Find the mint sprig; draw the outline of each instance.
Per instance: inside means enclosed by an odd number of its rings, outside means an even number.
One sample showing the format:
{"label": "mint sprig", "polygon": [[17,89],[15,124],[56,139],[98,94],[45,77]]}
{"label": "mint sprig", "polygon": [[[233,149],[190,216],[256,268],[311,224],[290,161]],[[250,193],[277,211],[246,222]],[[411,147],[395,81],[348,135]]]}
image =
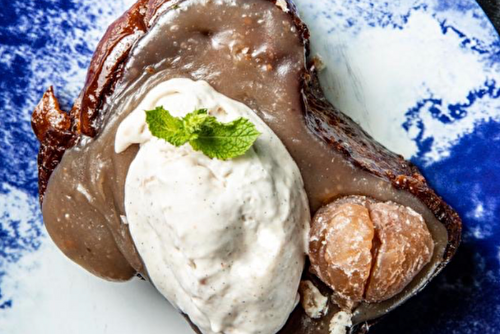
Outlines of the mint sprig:
{"label": "mint sprig", "polygon": [[208,115],[207,109],[198,109],[182,118],[172,116],[169,112],[162,107],[158,107],[153,110],[146,111],[146,121],[153,136],[163,139],[173,145],[178,147],[188,143],[191,145],[194,150],[202,152],[210,158],[216,158],[222,160],[228,160],[243,155],[249,150],[261,133],[257,131],[254,124],[245,118],[240,118],[228,123],[221,123],[213,116]]}

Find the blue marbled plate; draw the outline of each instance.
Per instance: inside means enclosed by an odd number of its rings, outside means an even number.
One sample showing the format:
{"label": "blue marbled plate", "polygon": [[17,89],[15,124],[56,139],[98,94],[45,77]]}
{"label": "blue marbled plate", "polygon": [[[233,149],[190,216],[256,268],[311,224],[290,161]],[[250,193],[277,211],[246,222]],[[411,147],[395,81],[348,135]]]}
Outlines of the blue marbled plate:
{"label": "blue marbled plate", "polygon": [[[387,317],[386,321],[374,328],[373,333],[500,333],[500,156],[500,39],[475,1],[427,0],[297,0],[301,15],[311,29],[313,51],[322,57],[327,67],[321,74],[324,87],[333,102],[365,127],[374,137],[393,150],[403,154],[420,166],[431,183],[464,218],[464,241],[454,261],[424,292]],[[170,334],[191,333],[187,325],[148,284],[138,281],[121,284],[108,283],[93,277],[66,260],[49,240],[43,227],[37,200],[36,152],[37,144],[30,127],[31,111],[46,88],[52,83],[64,106],[68,107],[81,89],[92,52],[108,24],[132,4],[132,0],[101,1],[97,0],[58,0],[16,1],[0,0],[0,329],[0,333],[16,334],[67,333],[132,333],[139,332]]]}

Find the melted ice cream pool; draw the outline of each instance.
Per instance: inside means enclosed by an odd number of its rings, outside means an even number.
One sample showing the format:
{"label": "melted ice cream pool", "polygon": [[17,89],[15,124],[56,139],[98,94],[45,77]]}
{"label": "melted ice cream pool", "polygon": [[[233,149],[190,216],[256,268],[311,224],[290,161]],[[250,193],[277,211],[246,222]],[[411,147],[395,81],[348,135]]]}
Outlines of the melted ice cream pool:
{"label": "melted ice cream pool", "polygon": [[[276,333],[285,323],[298,301],[298,288],[304,265],[310,219],[308,201],[299,169],[281,141],[265,123],[248,107],[217,92],[206,82],[187,79],[172,79],[161,83],[150,90],[140,104],[119,125],[115,140],[115,149],[118,154],[134,144],[140,144],[140,148],[129,169],[125,184],[125,210],[132,237],[152,282],[163,295],[205,333]],[[245,155],[229,161],[210,159],[202,153],[194,151],[188,144],[178,148],[150,134],[146,121],[145,112],[158,106],[163,106],[175,116],[182,116],[196,109],[205,108],[222,122],[228,122],[240,117],[248,118],[262,134]]]}

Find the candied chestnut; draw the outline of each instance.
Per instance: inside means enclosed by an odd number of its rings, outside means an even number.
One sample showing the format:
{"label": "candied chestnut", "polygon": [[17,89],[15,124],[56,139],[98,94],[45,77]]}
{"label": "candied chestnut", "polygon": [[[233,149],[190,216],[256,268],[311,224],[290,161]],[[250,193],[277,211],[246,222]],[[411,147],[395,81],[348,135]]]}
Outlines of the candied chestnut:
{"label": "candied chestnut", "polygon": [[433,239],[422,216],[408,207],[391,202],[382,203],[365,197],[350,196],[333,202],[320,209],[313,218],[310,242],[311,271],[334,291],[334,300],[342,309],[351,309],[361,302],[376,303],[392,298],[403,290],[432,258],[434,247]]}

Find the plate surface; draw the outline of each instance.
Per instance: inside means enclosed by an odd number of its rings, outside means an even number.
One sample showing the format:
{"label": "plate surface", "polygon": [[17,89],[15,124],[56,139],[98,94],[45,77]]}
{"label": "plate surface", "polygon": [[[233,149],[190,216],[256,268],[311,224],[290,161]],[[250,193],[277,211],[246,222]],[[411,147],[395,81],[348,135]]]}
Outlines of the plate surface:
{"label": "plate surface", "polygon": [[[386,321],[375,327],[372,333],[461,333],[500,333],[500,39],[485,15],[473,0],[404,0],[392,1],[348,0],[296,0],[302,17],[311,29],[313,52],[321,56],[326,66],[321,75],[322,82],[331,100],[389,148],[406,156],[419,165],[433,186],[463,216],[465,228],[463,244],[453,262],[419,295],[387,317]],[[121,284],[105,282],[91,276],[63,257],[45,234],[37,201],[36,151],[38,147],[30,126],[31,111],[47,87],[53,84],[64,107],[68,108],[81,89],[93,50],[108,25],[132,4],[132,0],[98,1],[57,0],[17,1],[1,0],[0,31],[0,333],[18,334],[65,333],[112,333],[185,334],[192,333],[181,317],[146,283],[136,280]]]}

